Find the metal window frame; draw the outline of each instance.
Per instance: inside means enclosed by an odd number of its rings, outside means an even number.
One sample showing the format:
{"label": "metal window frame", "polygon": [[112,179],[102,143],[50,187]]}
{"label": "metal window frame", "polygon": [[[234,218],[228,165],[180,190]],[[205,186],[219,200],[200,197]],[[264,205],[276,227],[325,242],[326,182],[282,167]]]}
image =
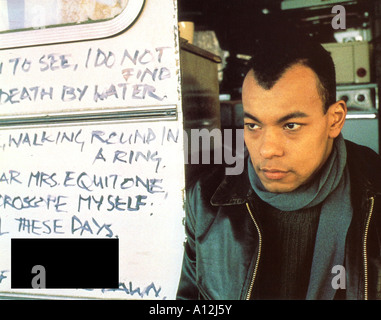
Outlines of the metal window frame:
{"label": "metal window frame", "polygon": [[145,4],[145,0],[129,0],[123,11],[115,17],[109,20],[101,20],[88,23],[51,26],[45,28],[35,29],[19,30],[15,31],[11,30],[8,32],[0,33],[0,49],[5,49],[49,44],[71,42],[87,40],[91,40],[109,37],[117,34],[130,27],[137,20],[141,13]]}

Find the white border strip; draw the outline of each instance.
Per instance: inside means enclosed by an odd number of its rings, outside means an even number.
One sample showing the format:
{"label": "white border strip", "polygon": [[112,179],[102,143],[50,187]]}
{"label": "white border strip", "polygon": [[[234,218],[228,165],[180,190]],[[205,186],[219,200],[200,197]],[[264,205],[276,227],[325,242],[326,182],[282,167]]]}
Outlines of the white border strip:
{"label": "white border strip", "polygon": [[377,114],[375,113],[366,113],[362,114],[352,113],[347,113],[346,118],[347,119],[377,119]]}

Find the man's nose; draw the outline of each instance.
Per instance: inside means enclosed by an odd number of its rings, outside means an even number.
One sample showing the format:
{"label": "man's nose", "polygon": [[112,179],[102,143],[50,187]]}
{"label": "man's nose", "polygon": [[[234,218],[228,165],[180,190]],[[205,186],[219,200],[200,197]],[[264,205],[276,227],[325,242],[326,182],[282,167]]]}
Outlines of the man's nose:
{"label": "man's nose", "polygon": [[272,130],[265,130],[267,131],[263,133],[260,146],[260,154],[263,158],[268,159],[270,159],[274,157],[280,157],[284,155],[284,148],[283,143],[281,140],[281,135]]}

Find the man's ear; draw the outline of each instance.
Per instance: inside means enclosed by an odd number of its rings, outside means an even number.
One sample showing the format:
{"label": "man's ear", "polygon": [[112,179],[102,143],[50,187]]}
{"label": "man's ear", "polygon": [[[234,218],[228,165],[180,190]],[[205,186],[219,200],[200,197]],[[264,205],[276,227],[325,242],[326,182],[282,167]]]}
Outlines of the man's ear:
{"label": "man's ear", "polygon": [[341,100],[339,100],[330,106],[327,112],[329,117],[330,125],[329,132],[329,136],[332,138],[336,138],[340,133],[345,123],[345,121],[347,113],[347,106],[345,101]]}

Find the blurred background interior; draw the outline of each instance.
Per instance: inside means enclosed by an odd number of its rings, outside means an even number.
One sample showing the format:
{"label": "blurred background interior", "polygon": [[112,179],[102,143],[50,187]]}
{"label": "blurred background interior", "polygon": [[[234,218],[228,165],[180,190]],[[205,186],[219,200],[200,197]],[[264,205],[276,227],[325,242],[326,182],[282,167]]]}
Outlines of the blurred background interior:
{"label": "blurred background interior", "polygon": [[[337,98],[346,100],[349,111],[343,133],[346,138],[370,147],[379,153],[379,86],[381,82],[381,0],[375,0],[255,0],[178,0],[179,21],[191,21],[194,26],[192,45],[212,53],[222,60],[217,63],[218,93],[218,103],[217,107],[220,111],[220,128],[241,128],[242,122],[241,86],[247,68],[247,62],[250,57],[250,44],[256,36],[260,36],[263,25],[272,25],[275,29],[280,20],[291,22],[321,42],[332,55],[334,60],[337,74]],[[332,21],[339,12],[332,13],[332,8],[340,4],[345,10],[345,19],[340,21],[345,28],[333,28]]]}

